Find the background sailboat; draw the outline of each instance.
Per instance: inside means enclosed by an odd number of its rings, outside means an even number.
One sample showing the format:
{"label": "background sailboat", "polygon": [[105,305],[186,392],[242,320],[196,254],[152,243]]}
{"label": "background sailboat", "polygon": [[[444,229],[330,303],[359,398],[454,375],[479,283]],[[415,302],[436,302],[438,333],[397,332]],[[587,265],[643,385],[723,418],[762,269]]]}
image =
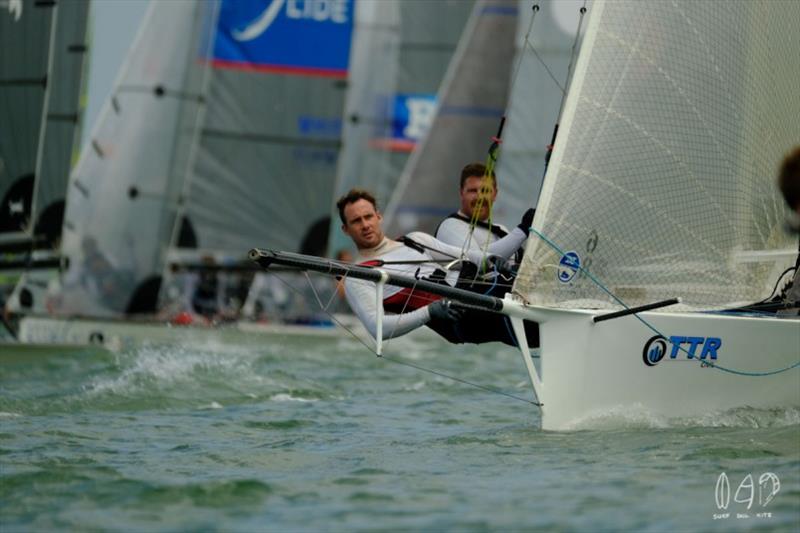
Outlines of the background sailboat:
{"label": "background sailboat", "polygon": [[16,290],[8,296],[8,305],[13,309],[44,309],[43,289],[52,273],[38,270],[58,267],[57,250],[61,237],[67,181],[76,153],[80,133],[82,104],[81,99],[87,51],[88,0],[61,2],[36,2],[32,0],[14,4],[17,8],[0,11],[0,110],[3,126],[0,130],[0,250],[4,255],[0,265],[6,275],[4,291]]}
{"label": "background sailboat", "polygon": [[[51,313],[63,317],[120,319],[136,315],[152,321],[159,300],[164,301],[164,275],[172,288],[170,264],[210,259],[218,267],[255,243],[321,253],[326,243],[335,164],[338,156],[353,14],[350,1],[344,18],[331,11],[328,21],[332,34],[319,34],[320,21],[287,2],[265,30],[260,24],[273,2],[154,2],[93,136],[90,149],[85,151],[71,179],[63,248],[70,265],[48,302]],[[45,340],[72,330],[72,340],[83,340],[111,326],[72,319],[65,330],[63,319],[24,317],[21,323],[22,338]],[[263,29],[263,38],[302,30],[325,43],[332,57],[281,46],[286,57],[274,57],[257,34]],[[430,5],[421,2],[395,4],[410,12],[408,34],[424,36],[419,22]],[[445,64],[452,50],[426,45],[409,47],[404,57],[417,56],[420,47],[433,49]],[[429,65],[424,70],[404,72],[404,79],[429,79],[438,69]],[[451,9],[462,9],[463,2],[442,4]]]}

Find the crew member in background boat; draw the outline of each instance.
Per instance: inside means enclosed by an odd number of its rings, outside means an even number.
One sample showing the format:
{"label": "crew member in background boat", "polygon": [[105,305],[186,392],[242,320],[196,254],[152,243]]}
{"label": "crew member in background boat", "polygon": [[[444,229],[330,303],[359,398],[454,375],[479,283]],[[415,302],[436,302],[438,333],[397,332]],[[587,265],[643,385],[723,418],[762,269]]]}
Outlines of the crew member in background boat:
{"label": "crew member in background boat", "polygon": [[[462,251],[460,247],[449,245],[421,232],[413,232],[397,241],[385,237],[382,227],[382,218],[373,195],[365,190],[353,189],[337,201],[343,231],[354,241],[359,253],[356,263],[366,266],[378,266],[397,274],[458,286],[458,271],[441,269],[440,261],[459,261]],[[499,314],[462,307],[431,293],[386,285],[384,289],[383,309],[391,314],[384,315],[382,326],[384,338],[398,337],[425,324],[451,343],[472,343],[499,342],[517,346],[507,317]],[[347,278],[344,283],[348,303],[373,337],[377,334],[377,314],[374,283]],[[520,224],[505,237],[489,245],[488,254],[505,259],[512,255],[525,241],[533,216],[533,210],[529,209],[522,218]],[[531,346],[538,346],[538,324],[526,321],[526,333]],[[471,261],[482,262],[481,251],[468,249],[466,256]],[[473,283],[470,290],[501,296],[501,292],[492,292],[492,287],[476,287]]]}
{"label": "crew member in background boat", "polygon": [[224,291],[220,284],[215,267],[215,259],[211,256],[202,256],[199,270],[188,269],[175,265],[172,272],[176,294],[172,296],[171,301],[165,304],[160,315],[169,317],[170,322],[176,325],[210,325],[219,319],[224,308]]}
{"label": "crew member in background boat", "polygon": [[[442,220],[436,230],[435,236],[438,240],[457,247],[473,250],[485,250],[487,242],[493,243],[509,234],[508,229],[502,225],[490,223],[491,210],[498,193],[497,178],[494,169],[488,176],[486,165],[477,162],[468,164],[462,169],[460,177],[460,209]],[[523,251],[521,246],[504,266],[514,270],[521,261]],[[510,285],[513,280],[514,272],[506,272],[506,283]],[[471,232],[472,218],[476,216],[476,222]],[[489,181],[484,179],[486,175],[491,182],[491,188],[487,187]]]}
{"label": "crew member in background boat", "polygon": [[193,285],[189,291],[193,311],[209,320],[213,320],[222,309],[223,305],[222,289],[220,285],[217,272],[214,268],[215,264],[214,258],[210,256],[204,256],[201,261],[203,268],[193,276]]}
{"label": "crew member in background boat", "polygon": [[[792,212],[787,223],[788,230],[800,236],[800,146],[796,146],[785,158],[781,166],[778,179],[778,185],[786,201]],[[790,286],[785,289],[783,300],[788,308],[778,314],[800,314],[800,267],[800,251],[795,266],[795,273]]]}

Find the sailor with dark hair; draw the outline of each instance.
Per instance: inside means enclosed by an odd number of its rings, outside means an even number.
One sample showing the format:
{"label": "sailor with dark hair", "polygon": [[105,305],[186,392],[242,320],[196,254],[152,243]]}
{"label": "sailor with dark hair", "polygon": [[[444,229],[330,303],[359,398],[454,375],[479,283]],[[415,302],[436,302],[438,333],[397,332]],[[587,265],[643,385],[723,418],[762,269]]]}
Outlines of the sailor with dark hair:
{"label": "sailor with dark hair", "polygon": [[[427,234],[414,231],[399,241],[386,238],[382,229],[382,218],[373,195],[366,190],[354,189],[337,201],[343,231],[354,241],[359,253],[356,263],[366,266],[380,266],[396,274],[413,279],[423,279],[454,286],[458,284],[458,270],[444,270],[440,264],[444,261],[459,263],[462,251],[460,247],[448,245]],[[500,342],[516,346],[516,339],[505,315],[462,307],[431,293],[387,285],[384,289],[383,308],[388,314],[382,317],[383,338],[397,337],[425,325],[452,343],[469,343]],[[378,310],[376,306],[375,283],[345,278],[345,292],[348,303],[373,337],[376,337]],[[533,215],[532,210],[528,210],[517,227],[506,236],[489,245],[488,253],[504,259],[511,255],[526,239]],[[528,321],[526,327],[529,345],[538,346],[538,325]],[[482,251],[468,250],[465,254],[470,261],[482,264]],[[490,291],[485,287],[473,286],[473,290]]]}

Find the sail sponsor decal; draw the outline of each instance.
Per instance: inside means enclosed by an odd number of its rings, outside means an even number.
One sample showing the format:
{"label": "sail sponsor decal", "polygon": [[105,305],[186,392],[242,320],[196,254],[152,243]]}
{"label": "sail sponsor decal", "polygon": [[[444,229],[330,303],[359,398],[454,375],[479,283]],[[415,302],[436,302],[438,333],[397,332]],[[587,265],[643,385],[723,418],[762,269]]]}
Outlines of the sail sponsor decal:
{"label": "sail sponsor decal", "polygon": [[220,9],[212,61],[215,67],[300,75],[346,78],[348,69],[354,14],[354,0],[223,0]]}
{"label": "sail sponsor decal", "polygon": [[390,104],[391,114],[391,128],[390,137],[378,135],[370,141],[370,147],[399,152],[411,152],[418,142],[422,140],[431,127],[437,111],[437,98],[435,94],[409,94],[397,93]]}
{"label": "sail sponsor decal", "polygon": [[334,117],[310,115],[299,115],[297,119],[297,135],[302,142],[291,150],[292,158],[297,162],[304,165],[328,167],[332,168],[336,165],[341,144],[342,122],[341,117]]}
{"label": "sail sponsor decal", "polygon": [[683,336],[674,335],[667,338],[661,335],[657,335],[650,338],[643,347],[642,356],[644,364],[651,367],[656,365],[663,360],[669,350],[669,358],[673,360],[678,359],[679,354],[685,355],[685,360],[692,360],[696,358],[702,360],[710,359],[717,360],[719,351],[722,346],[722,340],[717,337]]}
{"label": "sail sponsor decal", "polygon": [[577,252],[573,251],[570,251],[563,254],[559,262],[559,266],[557,272],[558,281],[562,283],[569,283],[581,269],[581,259]]}

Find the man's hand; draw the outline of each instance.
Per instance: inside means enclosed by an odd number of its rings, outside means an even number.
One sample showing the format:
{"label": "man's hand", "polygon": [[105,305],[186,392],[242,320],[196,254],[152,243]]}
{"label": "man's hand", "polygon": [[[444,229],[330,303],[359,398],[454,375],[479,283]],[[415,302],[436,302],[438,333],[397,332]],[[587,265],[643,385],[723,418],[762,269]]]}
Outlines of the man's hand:
{"label": "man's hand", "polygon": [[515,271],[514,265],[508,260],[499,256],[493,256],[495,255],[487,257],[487,271],[495,271],[501,274],[513,274]]}
{"label": "man's hand", "polygon": [[527,235],[528,235],[531,227],[535,212],[535,209],[529,208],[522,217],[520,222],[517,226]]}
{"label": "man's hand", "polygon": [[444,299],[432,303],[428,307],[430,318],[433,319],[451,321],[459,321],[463,317],[464,309],[453,306],[450,300]]}

